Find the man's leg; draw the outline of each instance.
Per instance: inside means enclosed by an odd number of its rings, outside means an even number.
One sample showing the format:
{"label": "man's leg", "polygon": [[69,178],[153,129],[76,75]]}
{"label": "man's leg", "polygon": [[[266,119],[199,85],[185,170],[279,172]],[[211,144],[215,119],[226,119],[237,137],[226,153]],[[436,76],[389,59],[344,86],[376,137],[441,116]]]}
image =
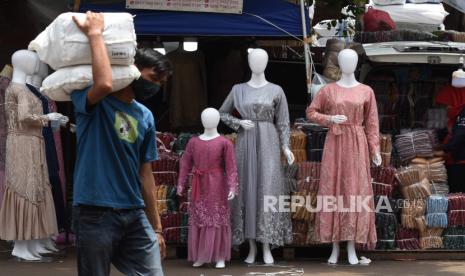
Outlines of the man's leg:
{"label": "man's leg", "polygon": [[126,228],[125,235],[121,239],[118,248],[115,248],[113,263],[116,268],[126,275],[163,276],[158,240],[156,235],[150,223],[149,222],[143,209],[128,211],[125,215]]}
{"label": "man's leg", "polygon": [[79,206],[73,208],[73,226],[76,237],[77,260],[79,276],[108,276],[110,273],[110,268],[113,252],[113,242],[118,234],[115,231],[115,221],[113,217],[114,214],[110,211],[88,207]]}

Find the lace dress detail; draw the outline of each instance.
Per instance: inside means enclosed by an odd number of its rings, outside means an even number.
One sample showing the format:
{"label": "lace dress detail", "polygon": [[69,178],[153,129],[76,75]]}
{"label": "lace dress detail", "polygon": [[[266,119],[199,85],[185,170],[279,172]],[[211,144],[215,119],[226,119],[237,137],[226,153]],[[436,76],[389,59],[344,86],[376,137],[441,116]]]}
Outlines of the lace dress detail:
{"label": "lace dress detail", "polygon": [[5,192],[0,210],[0,238],[7,240],[24,240],[48,238],[53,234],[57,233],[55,210],[50,185],[45,152],[45,146],[42,134],[42,128],[48,124],[48,119],[43,115],[42,102],[24,85],[11,83],[7,89],[5,98],[6,106],[7,133],[6,150],[6,173]]}
{"label": "lace dress detail", "polygon": [[7,128],[6,122],[5,99],[5,92],[11,80],[7,78],[0,75],[0,204],[3,197],[5,181],[5,164],[6,148]]}
{"label": "lace dress detail", "polygon": [[197,137],[190,139],[181,160],[179,177],[177,189],[178,193],[185,191],[188,175],[193,171],[193,181],[190,198],[189,214],[188,257],[189,261],[199,262],[210,262],[230,259],[231,243],[230,211],[228,200],[228,193],[237,191],[237,167],[233,144],[227,139],[221,136],[208,141],[204,141]]}
{"label": "lace dress detail", "polygon": [[[280,159],[281,149],[289,146],[290,127],[287,100],[281,87],[271,83],[259,88],[254,88],[246,83],[235,85],[220,109],[221,118],[224,123],[238,132],[236,144],[236,155],[238,163],[239,184],[238,195],[232,202],[232,227],[233,245],[239,245],[246,239],[254,239],[259,242],[268,243],[275,247],[290,243],[292,239],[291,223],[289,213],[271,212],[264,212],[264,196],[278,197],[282,195],[288,195],[285,190],[283,176],[283,169]],[[239,126],[240,120],[231,115],[234,110],[237,110],[243,119],[252,120],[256,126],[252,129],[247,131]]]}
{"label": "lace dress detail", "polygon": [[[338,198],[342,197],[344,201],[344,206],[348,207],[351,196],[360,196],[362,200],[366,197],[373,197],[370,169],[371,157],[380,150],[379,145],[379,125],[376,101],[373,91],[369,86],[361,84],[353,88],[344,88],[332,83],[322,88],[307,110],[308,119],[322,125],[330,128],[325,143],[322,162],[318,196],[334,196]],[[361,208],[361,212],[319,212],[316,216],[315,226],[317,239],[324,243],[343,241],[354,241],[361,244],[370,244],[375,243],[377,239],[375,225],[375,213]],[[331,115],[344,115],[348,116],[348,121],[341,125],[331,124],[329,120]],[[367,205],[374,210],[374,203],[372,198]]]}

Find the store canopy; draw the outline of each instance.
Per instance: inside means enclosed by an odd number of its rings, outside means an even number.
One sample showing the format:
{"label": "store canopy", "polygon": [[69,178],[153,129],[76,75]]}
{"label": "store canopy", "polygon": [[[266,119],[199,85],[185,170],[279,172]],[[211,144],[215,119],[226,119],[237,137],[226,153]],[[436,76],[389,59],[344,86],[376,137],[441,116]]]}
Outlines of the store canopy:
{"label": "store canopy", "polygon": [[[89,10],[103,12],[128,12],[135,15],[135,27],[137,35],[168,35],[191,36],[287,36],[290,34],[297,36],[302,36],[302,23],[300,10],[300,6],[281,0],[244,0],[243,14],[228,14],[197,12],[183,12],[167,11],[130,9],[126,9],[124,3],[116,4],[82,4],[80,8],[82,12]],[[308,22],[306,26],[311,26]]]}

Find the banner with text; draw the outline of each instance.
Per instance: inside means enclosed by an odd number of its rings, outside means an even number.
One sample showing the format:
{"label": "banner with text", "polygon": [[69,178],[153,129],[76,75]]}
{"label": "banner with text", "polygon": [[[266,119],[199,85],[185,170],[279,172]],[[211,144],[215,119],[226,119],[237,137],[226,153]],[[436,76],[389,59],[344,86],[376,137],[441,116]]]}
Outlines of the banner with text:
{"label": "banner with text", "polygon": [[243,0],[126,0],[126,8],[131,9],[141,9],[160,10],[179,11],[202,12],[225,13],[241,14],[243,7]]}

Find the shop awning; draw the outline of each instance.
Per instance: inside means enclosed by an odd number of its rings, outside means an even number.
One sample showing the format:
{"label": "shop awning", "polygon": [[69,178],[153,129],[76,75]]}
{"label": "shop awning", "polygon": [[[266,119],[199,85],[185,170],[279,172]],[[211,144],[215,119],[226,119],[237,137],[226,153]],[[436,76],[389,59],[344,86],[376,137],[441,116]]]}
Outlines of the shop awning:
{"label": "shop awning", "polygon": [[[152,10],[126,9],[124,3],[116,4],[82,4],[80,8],[82,12],[89,10],[103,12],[128,12],[135,15],[135,26],[137,35],[168,35],[191,36],[271,36],[275,37],[288,36],[291,34],[295,36],[302,36],[302,26],[301,15],[299,6],[282,0],[244,0],[243,14],[225,14],[213,13],[191,12],[156,11]],[[308,22],[306,26],[311,26]]]}

